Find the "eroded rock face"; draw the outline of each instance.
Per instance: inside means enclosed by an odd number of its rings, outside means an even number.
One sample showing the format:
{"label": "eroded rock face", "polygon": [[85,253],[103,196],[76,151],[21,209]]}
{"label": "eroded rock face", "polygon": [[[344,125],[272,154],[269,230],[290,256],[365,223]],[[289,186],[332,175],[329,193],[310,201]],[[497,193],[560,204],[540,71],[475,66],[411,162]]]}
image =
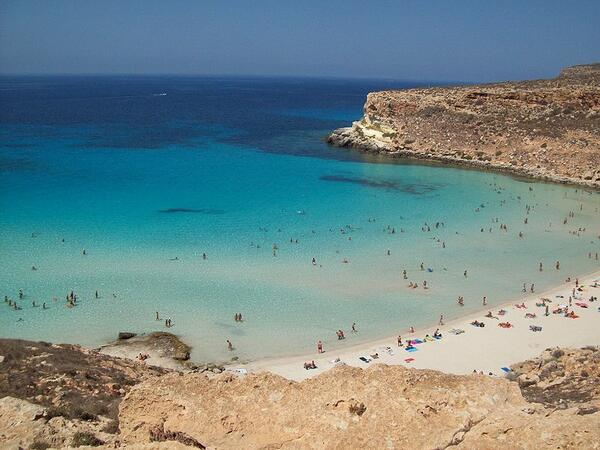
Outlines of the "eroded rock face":
{"label": "eroded rock face", "polygon": [[120,412],[121,436],[125,443],[150,442],[155,428],[190,439],[208,448],[397,448],[430,449],[457,446],[461,448],[596,448],[600,442],[600,413],[578,415],[575,409],[557,411],[551,414],[543,405],[528,403],[522,396],[517,383],[481,375],[463,376],[447,375],[440,372],[379,365],[366,370],[347,367],[336,368],[317,377],[298,383],[267,373],[238,378],[228,375],[210,379],[198,374],[168,375],[158,380],[145,382],[133,388],[121,404]]}
{"label": "eroded rock face", "polygon": [[349,147],[401,156],[435,160],[503,170],[544,179],[600,187],[600,64],[565,68],[557,79],[491,84],[474,86],[387,91],[370,93],[364,106],[364,117],[350,127],[336,130],[327,138],[329,143],[342,147]]}

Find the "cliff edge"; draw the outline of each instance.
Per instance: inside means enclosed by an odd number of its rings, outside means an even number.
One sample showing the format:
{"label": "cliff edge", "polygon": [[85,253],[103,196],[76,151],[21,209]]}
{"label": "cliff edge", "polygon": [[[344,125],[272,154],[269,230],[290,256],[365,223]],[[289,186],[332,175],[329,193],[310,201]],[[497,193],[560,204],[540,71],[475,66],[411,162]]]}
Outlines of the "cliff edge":
{"label": "cliff edge", "polygon": [[556,79],[463,86],[376,92],[368,94],[362,119],[353,123],[351,127],[336,130],[327,137],[328,143],[341,147],[349,147],[396,156],[423,159],[504,171],[550,181],[578,184],[600,189],[600,63],[564,68]]}

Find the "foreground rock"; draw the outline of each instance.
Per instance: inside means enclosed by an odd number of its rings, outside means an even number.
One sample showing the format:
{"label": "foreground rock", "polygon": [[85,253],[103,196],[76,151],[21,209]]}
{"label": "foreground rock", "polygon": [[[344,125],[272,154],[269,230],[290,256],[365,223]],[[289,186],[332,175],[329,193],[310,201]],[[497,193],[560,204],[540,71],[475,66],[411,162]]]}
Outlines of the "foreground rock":
{"label": "foreground rock", "polygon": [[596,188],[600,188],[600,64],[565,68],[557,79],[454,87],[375,92],[368,95],[362,120],[353,123],[352,127],[335,130],[328,138],[329,143],[342,147],[350,147],[397,156],[432,160],[505,171],[547,180],[579,184]]}
{"label": "foreground rock", "polygon": [[75,433],[80,432],[90,433],[103,442],[112,442],[118,429],[118,405],[132,386],[147,379],[158,377],[167,372],[163,369],[148,367],[133,361],[105,356],[78,346],[64,344],[60,345],[19,340],[0,339],[0,353],[3,357],[0,367],[0,448],[19,447],[26,448],[35,442],[50,444],[56,447],[63,447],[71,442]]}
{"label": "foreground rock", "polygon": [[0,449],[84,447],[159,450],[191,448],[379,449],[383,448],[438,449],[452,447],[468,449],[600,449],[600,351],[596,346],[579,350],[548,349],[538,358],[514,366],[510,377],[503,379],[481,375],[457,376],[434,371],[379,365],[366,369],[339,367],[298,384],[268,372],[237,377],[230,374],[184,373],[149,367],[143,364],[103,355],[74,346],[0,339],[0,354],[5,357],[0,366]]}
{"label": "foreground rock", "polygon": [[[481,375],[463,376],[448,375],[434,371],[380,365],[365,370],[347,367],[336,368],[312,379],[296,383],[269,373],[250,375],[241,379],[226,374],[211,380],[196,374],[170,375],[140,384],[130,391],[120,406],[121,437],[125,443],[147,442],[167,434],[173,440],[200,448],[388,448],[432,449],[453,446],[466,449],[557,448],[600,449],[600,413],[590,411],[583,415],[580,410],[599,400],[597,391],[568,403],[564,409],[548,408],[543,404],[529,402],[523,397],[518,383]],[[565,377],[579,372],[584,365],[598,385],[599,350],[571,351],[574,363],[565,365]],[[553,393],[560,398],[563,394],[559,386]]]}

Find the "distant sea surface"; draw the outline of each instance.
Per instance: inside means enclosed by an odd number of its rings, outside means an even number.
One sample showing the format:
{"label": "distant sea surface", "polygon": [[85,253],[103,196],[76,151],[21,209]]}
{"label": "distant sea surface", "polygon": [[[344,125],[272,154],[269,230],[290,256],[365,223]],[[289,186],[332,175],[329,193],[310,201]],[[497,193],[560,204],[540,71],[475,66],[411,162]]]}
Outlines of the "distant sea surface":
{"label": "distant sea surface", "polygon": [[[523,282],[539,291],[572,276],[599,269],[600,196],[594,192],[558,185],[526,182],[498,174],[414,164],[326,146],[323,139],[328,132],[360,118],[367,92],[419,85],[378,81],[249,78],[149,77],[1,77],[0,90],[0,294],[18,302],[18,311],[0,301],[0,336],[97,346],[114,339],[119,331],[146,332],[165,329],[164,318],[172,318],[171,330],[193,346],[193,359],[223,361],[235,356],[244,360],[312,351],[319,338],[328,350],[438,322],[440,313],[448,319],[482,308],[483,295],[491,306],[520,296]],[[79,297],[76,307],[66,308],[65,296],[73,290]],[[334,332],[345,329],[348,339],[339,343]],[[243,313],[243,323],[233,321],[234,313]],[[227,351],[226,339],[233,341],[236,351]],[[420,283],[418,289],[407,288],[409,280]],[[457,296],[465,297],[465,307],[457,306]],[[359,333],[348,333],[354,321]],[[560,272],[553,268],[560,259]]]}

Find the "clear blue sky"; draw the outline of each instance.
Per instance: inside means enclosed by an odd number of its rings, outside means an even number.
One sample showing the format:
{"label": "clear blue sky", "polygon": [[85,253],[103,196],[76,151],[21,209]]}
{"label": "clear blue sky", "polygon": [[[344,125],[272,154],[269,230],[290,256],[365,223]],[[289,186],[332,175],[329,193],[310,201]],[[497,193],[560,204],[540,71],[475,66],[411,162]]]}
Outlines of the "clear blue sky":
{"label": "clear blue sky", "polygon": [[431,0],[383,1],[293,0],[225,0],[169,1],[85,0],[0,0],[0,73],[85,73],[289,75],[389,78],[415,80],[481,81],[551,77],[563,66],[600,61],[600,0],[491,1]]}

